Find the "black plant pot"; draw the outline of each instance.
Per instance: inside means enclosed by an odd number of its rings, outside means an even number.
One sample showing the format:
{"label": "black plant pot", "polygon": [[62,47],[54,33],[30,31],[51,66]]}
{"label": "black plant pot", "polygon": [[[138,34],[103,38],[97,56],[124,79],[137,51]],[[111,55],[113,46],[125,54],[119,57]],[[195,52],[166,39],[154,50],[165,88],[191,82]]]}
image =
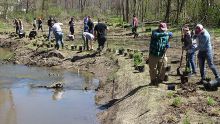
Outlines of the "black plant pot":
{"label": "black plant pot", "polygon": [[133,58],[133,54],[131,52],[129,55],[129,59],[132,59]]}
{"label": "black plant pot", "polygon": [[83,46],[79,46],[79,51],[82,52],[83,48]]}
{"label": "black plant pot", "polygon": [[171,70],[171,66],[167,66],[166,68],[166,72],[170,72]]}
{"label": "black plant pot", "polygon": [[74,46],[71,46],[71,49],[72,51],[76,49],[75,48]]}
{"label": "black plant pot", "polygon": [[45,45],[47,46],[45,47],[50,48],[50,45],[48,44]]}
{"label": "black plant pot", "polygon": [[175,88],[175,85],[173,84],[169,84],[167,87],[168,90],[173,90],[174,92]]}
{"label": "black plant pot", "polygon": [[139,72],[144,72],[145,68],[145,66],[143,65],[139,66],[137,66]]}
{"label": "black plant pot", "polygon": [[165,75],[164,80],[164,81],[168,81],[169,80],[169,76],[167,75]]}
{"label": "black plant pot", "polygon": [[127,53],[124,53],[125,58],[127,55]]}
{"label": "black plant pot", "polygon": [[184,84],[188,82],[188,77],[183,75],[181,77],[181,83]]}
{"label": "black plant pot", "polygon": [[119,51],[119,55],[123,55],[124,51],[122,50],[117,50]]}

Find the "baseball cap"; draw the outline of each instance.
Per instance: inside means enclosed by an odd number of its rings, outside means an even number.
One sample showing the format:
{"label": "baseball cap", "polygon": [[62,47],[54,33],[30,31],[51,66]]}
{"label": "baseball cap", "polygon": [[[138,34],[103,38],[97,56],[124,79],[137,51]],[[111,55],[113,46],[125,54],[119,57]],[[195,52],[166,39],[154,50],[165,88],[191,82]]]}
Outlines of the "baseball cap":
{"label": "baseball cap", "polygon": [[197,24],[196,27],[197,28],[201,30],[203,30],[203,25],[199,24]]}
{"label": "baseball cap", "polygon": [[166,31],[167,29],[167,24],[165,23],[160,23],[159,28],[160,29],[163,31]]}
{"label": "baseball cap", "polygon": [[183,29],[185,31],[189,31],[189,27],[188,26],[184,26]]}
{"label": "baseball cap", "polygon": [[200,34],[203,30],[203,28],[204,30],[203,25],[199,24],[197,24],[195,30],[195,34]]}

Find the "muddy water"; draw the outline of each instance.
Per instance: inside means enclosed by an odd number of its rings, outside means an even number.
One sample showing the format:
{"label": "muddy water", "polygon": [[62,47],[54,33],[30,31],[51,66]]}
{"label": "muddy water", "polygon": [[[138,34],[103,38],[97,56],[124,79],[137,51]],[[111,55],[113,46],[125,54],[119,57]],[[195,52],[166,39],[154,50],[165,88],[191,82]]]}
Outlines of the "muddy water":
{"label": "muddy water", "polygon": [[[0,124],[97,124],[96,113],[97,115],[98,110],[94,100],[95,93],[94,89],[98,86],[98,80],[94,79],[90,74],[83,73],[79,73],[71,72],[63,70],[62,71],[53,69],[32,67],[28,67],[20,65],[0,65]],[[51,83],[58,81],[64,83],[64,88],[59,90],[39,88],[34,87],[40,85],[47,85]]]}

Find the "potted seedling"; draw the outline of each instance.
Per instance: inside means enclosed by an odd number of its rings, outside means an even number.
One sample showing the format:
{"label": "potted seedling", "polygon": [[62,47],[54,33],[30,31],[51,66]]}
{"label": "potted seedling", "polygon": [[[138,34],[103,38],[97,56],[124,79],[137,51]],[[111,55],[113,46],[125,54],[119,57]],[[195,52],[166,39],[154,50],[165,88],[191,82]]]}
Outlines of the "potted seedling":
{"label": "potted seedling", "polygon": [[79,51],[82,52],[83,48],[83,46],[79,46]]}
{"label": "potted seedling", "polygon": [[129,54],[129,59],[132,59],[134,55],[133,54],[131,51]]}
{"label": "potted seedling", "polygon": [[133,58],[134,57],[133,61],[134,59],[134,64],[135,70],[138,70],[140,72],[144,72],[144,66],[145,68],[143,61],[143,55],[140,53],[136,51],[134,54]]}
{"label": "potted seedling", "polygon": [[184,73],[183,71],[183,75],[187,76],[188,75],[191,73],[191,69],[188,67],[186,67]]}
{"label": "potted seedling", "polygon": [[118,53],[119,55],[123,55],[124,51],[124,48],[122,47],[118,49]]}

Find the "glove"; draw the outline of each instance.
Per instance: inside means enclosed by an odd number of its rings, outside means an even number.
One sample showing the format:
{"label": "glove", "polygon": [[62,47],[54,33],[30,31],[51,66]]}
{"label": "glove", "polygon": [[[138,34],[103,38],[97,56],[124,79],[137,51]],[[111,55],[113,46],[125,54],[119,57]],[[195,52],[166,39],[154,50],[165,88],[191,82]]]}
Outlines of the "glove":
{"label": "glove", "polygon": [[168,48],[170,48],[170,43],[167,43],[165,47]]}
{"label": "glove", "polygon": [[172,32],[168,32],[168,36],[171,37],[173,37],[173,33]]}

